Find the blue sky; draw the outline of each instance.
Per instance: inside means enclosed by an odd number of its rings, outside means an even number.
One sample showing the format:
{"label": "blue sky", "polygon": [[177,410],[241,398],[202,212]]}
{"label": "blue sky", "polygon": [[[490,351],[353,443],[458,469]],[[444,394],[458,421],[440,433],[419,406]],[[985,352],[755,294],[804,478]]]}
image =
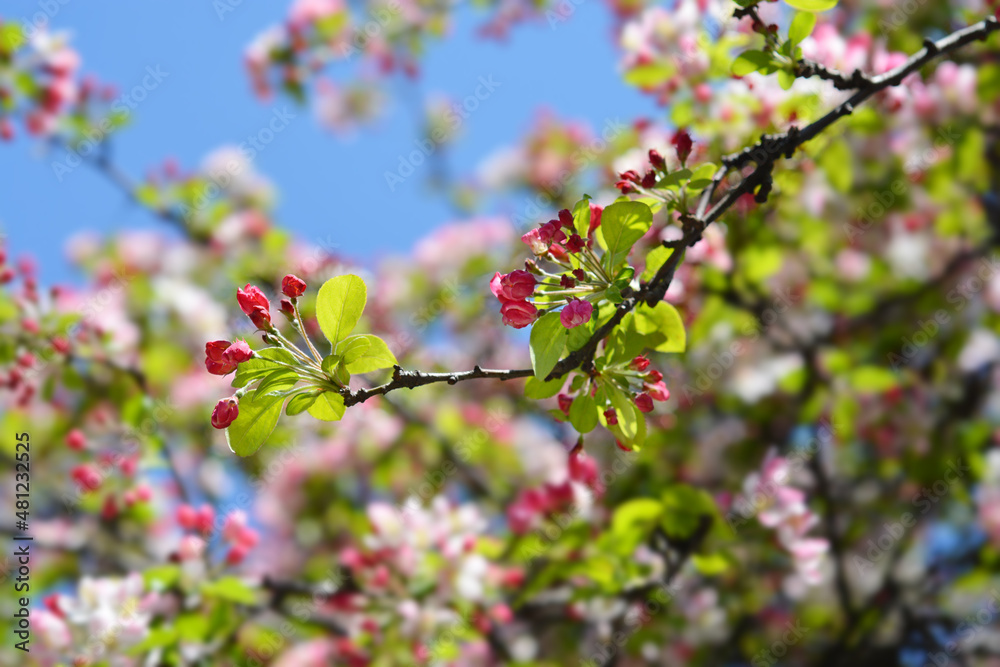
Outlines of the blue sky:
{"label": "blue sky", "polygon": [[[263,104],[252,96],[242,63],[243,48],[262,30],[283,18],[288,2],[242,3],[219,19],[212,2],[85,3],[80,0],[6,0],[2,19],[19,21],[48,10],[52,29],[72,31],[72,42],[83,58],[83,69],[126,90],[140,83],[151,66],[167,75],[132,112],[131,124],[111,137],[115,164],[136,178],[170,155],[189,168],[218,146],[239,143],[265,126],[278,106],[298,114],[254,162],[255,168],[274,182],[278,193],[277,222],[306,239],[334,237],[343,252],[363,261],[410,248],[415,241],[455,215],[447,200],[426,188],[426,172],[408,179],[390,193],[383,173],[397,167],[400,155],[411,151],[421,128],[411,106],[430,92],[460,99],[472,93],[481,77],[491,77],[500,85],[464,123],[462,137],[447,158],[452,175],[470,171],[497,148],[513,143],[527,130],[540,107],[551,108],[562,117],[585,119],[599,129],[608,119],[657,114],[654,104],[620,81],[608,10],[596,0],[582,0],[569,20],[551,25],[544,20],[514,28],[506,44],[475,37],[484,15],[464,8],[450,38],[430,45],[419,81],[394,80],[391,104],[381,123],[345,140],[321,127],[308,107],[296,108],[281,97]],[[37,142],[21,136],[15,142],[0,145],[0,222],[12,254],[28,251],[41,260],[43,284],[76,279],[65,258],[65,238],[82,229],[110,232],[123,229],[162,228],[164,224],[128,202],[103,176],[83,165],[58,179],[51,164],[60,155],[46,152]]]}

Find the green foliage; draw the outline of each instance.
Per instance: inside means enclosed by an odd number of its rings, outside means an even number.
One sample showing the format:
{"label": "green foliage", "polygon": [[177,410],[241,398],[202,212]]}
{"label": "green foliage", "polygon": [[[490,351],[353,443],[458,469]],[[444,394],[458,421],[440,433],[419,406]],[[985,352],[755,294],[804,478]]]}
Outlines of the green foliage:
{"label": "green foliage", "polygon": [[543,380],[549,375],[559,360],[565,347],[568,334],[566,328],[562,326],[559,313],[549,312],[542,316],[533,324],[530,335],[530,352],[532,367],[536,378]]}
{"label": "green foliage", "polygon": [[320,288],[316,302],[316,314],[321,330],[334,347],[350,334],[360,319],[365,307],[367,295],[366,287],[362,279],[353,275],[345,275],[331,278]]}
{"label": "green foliage", "polygon": [[602,214],[600,231],[607,250],[603,261],[604,267],[610,275],[615,275],[624,264],[633,246],[649,229],[652,223],[652,213],[647,205],[639,202],[619,201],[605,208]]}

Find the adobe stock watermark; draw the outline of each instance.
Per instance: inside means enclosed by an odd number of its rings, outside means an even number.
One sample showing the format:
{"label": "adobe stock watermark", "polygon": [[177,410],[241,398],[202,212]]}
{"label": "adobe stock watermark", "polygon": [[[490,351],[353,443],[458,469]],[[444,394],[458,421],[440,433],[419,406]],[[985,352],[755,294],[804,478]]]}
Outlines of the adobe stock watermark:
{"label": "adobe stock watermark", "polygon": [[[885,522],[878,536],[868,539],[865,557],[855,554],[852,558],[852,563],[860,574],[864,574],[873,569],[877,563],[888,555],[896,544],[905,536],[908,530],[917,524],[917,519],[913,512],[904,512],[895,523]],[[950,492],[954,484],[958,483],[966,477],[970,471],[968,464],[963,461],[951,461],[947,464],[943,477],[927,487],[923,487],[911,503],[921,516],[927,513]]]}
{"label": "adobe stock watermark", "polygon": [[47,28],[51,20],[60,12],[62,7],[69,4],[70,0],[40,0],[37,4],[39,11],[33,13],[30,17],[22,17],[20,21],[22,39],[9,45],[11,47],[15,49],[20,47],[25,41],[33,39],[39,31]]}
{"label": "adobe stock watermark", "polygon": [[[928,652],[930,662],[924,663],[923,667],[947,667],[953,663],[950,659],[956,657],[963,649],[963,643],[968,644],[970,639],[985,630],[989,633],[995,630],[995,620],[1000,608],[1000,590],[993,588],[990,592],[990,599],[985,605],[977,611],[963,618],[961,622],[956,625],[954,632],[956,639],[949,641],[943,645],[944,651]],[[956,664],[966,664],[964,660]]]}
{"label": "adobe stock watermark", "polygon": [[868,231],[909,191],[910,183],[915,183],[923,170],[934,164],[956,144],[962,135],[955,133],[950,126],[939,128],[930,148],[918,152],[905,162],[904,171],[907,177],[894,180],[887,189],[874,193],[875,201],[864,207],[857,208],[854,215],[855,221],[844,223],[843,229],[849,241],[853,242]]}
{"label": "adobe stock watermark", "polygon": [[82,139],[67,148],[65,158],[51,162],[52,170],[60,184],[65,177],[83,163],[85,158],[95,153],[108,136],[124,123],[135,109],[169,76],[169,72],[164,72],[159,65],[145,67],[145,74],[139,84],[120,94],[110,105],[110,111],[82,132]]}
{"label": "adobe stock watermark", "polygon": [[788,652],[789,648],[797,644],[811,630],[802,626],[800,620],[786,622],[784,633],[768,647],[761,650],[752,657],[751,661],[752,667],[770,667],[780,661]]}
{"label": "adobe stock watermark", "polygon": [[972,300],[975,295],[980,293],[988,286],[990,281],[1000,270],[1000,257],[992,255],[981,259],[975,270],[974,275],[960,282],[946,294],[946,302],[952,305],[951,309],[940,308],[931,316],[917,322],[917,331],[902,338],[902,345],[898,352],[888,352],[887,359],[889,366],[897,371],[911,364],[915,359],[952,320],[953,316],[961,312]]}
{"label": "adobe stock watermark", "polygon": [[563,169],[554,179],[542,185],[541,192],[527,198],[510,219],[516,230],[523,234],[537,225],[539,220],[550,212],[553,204],[567,189],[578,175],[595,163],[615,139],[630,128],[619,119],[606,119],[600,136],[574,150],[569,157],[570,169]]}
{"label": "adobe stock watermark", "polygon": [[193,206],[179,205],[180,214],[185,221],[190,221],[193,216],[207,207],[219,197],[228,186],[250,166],[258,155],[264,152],[277,136],[282,133],[298,115],[289,110],[287,106],[272,109],[271,117],[265,125],[255,132],[250,134],[236,147],[242,157],[242,161],[234,157],[229,159],[223,167],[206,173],[208,183],[200,187],[194,199]]}
{"label": "adobe stock watermark", "polygon": [[405,155],[399,154],[397,168],[393,171],[385,170],[384,175],[388,188],[392,192],[430,158],[452,133],[456,130],[479,108],[481,103],[489,99],[502,83],[494,80],[492,75],[478,77],[478,83],[473,92],[458,103],[453,103],[444,115],[449,129],[439,126],[434,128],[429,137],[413,140],[416,148]]}

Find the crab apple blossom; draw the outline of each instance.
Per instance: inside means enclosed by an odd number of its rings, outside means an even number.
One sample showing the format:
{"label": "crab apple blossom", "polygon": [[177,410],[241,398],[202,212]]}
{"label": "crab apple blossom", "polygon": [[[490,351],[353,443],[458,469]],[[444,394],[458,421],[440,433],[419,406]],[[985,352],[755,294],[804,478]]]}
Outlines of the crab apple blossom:
{"label": "crab apple blossom", "polygon": [[292,298],[296,298],[304,294],[307,287],[306,282],[300,278],[289,273],[288,275],[284,276],[281,283],[282,289],[282,293],[287,297]]}
{"label": "crab apple blossom", "polygon": [[217,429],[224,429],[237,419],[239,412],[238,401],[235,396],[219,400],[213,411],[211,419],[212,426]]}
{"label": "crab apple blossom", "polygon": [[[640,393],[635,396],[633,400],[635,405],[641,412],[646,413],[652,412],[654,408],[653,399],[651,395],[647,393]],[[667,391],[667,396],[670,396]]]}
{"label": "crab apple blossom", "polygon": [[237,290],[237,300],[241,309],[259,329],[267,330],[271,328],[270,314],[269,309],[270,305],[268,300],[261,290],[255,286],[248,284],[243,288]]}
{"label": "crab apple blossom", "polygon": [[66,435],[66,443],[69,448],[75,451],[81,451],[86,448],[87,442],[85,435],[78,429],[73,429]]}
{"label": "crab apple blossom", "polygon": [[526,301],[506,301],[502,303],[501,312],[503,324],[519,329],[531,325],[538,317],[538,310],[534,305]]}
{"label": "crab apple blossom", "polygon": [[254,353],[245,340],[237,340],[227,347],[222,356],[224,361],[237,366],[241,363],[253,357]]}
{"label": "crab apple blossom", "polygon": [[560,318],[562,325],[568,329],[576,327],[587,323],[591,319],[593,311],[593,305],[587,301],[577,299],[569,302],[561,311]]}
{"label": "crab apple blossom", "polygon": [[223,376],[235,371],[239,363],[233,357],[227,356],[227,352],[233,344],[225,340],[219,340],[206,343],[205,348],[205,366],[210,374]]}

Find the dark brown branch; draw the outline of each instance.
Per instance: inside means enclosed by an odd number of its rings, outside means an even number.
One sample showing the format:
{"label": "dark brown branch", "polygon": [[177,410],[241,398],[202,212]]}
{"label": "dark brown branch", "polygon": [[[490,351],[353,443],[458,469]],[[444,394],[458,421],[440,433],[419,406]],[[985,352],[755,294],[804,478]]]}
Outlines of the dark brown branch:
{"label": "dark brown branch", "polygon": [[[770,192],[775,162],[782,156],[790,158],[801,145],[814,138],[842,117],[850,115],[856,106],[881,91],[900,84],[906,77],[938,57],[952,52],[972,42],[984,40],[1000,27],[995,17],[989,17],[980,22],[951,34],[935,42],[927,40],[924,47],[900,66],[884,74],[870,78],[855,73],[850,82],[860,84],[856,93],[833,110],[804,128],[793,127],[783,134],[763,136],[757,144],[723,159],[723,166],[716,174],[699,203],[697,215],[686,219],[683,238],[672,244],[674,251],[652,279],[637,290],[623,289],[623,302],[619,304],[611,318],[597,329],[584,346],[561,359],[546,380],[556,379],[578,368],[590,370],[598,346],[620,323],[626,314],[644,302],[651,307],[663,299],[686,249],[698,242],[707,226],[717,220],[745,194],[754,193],[756,201],[763,204]],[[448,373],[426,373],[418,371],[406,371],[396,366],[391,381],[373,388],[354,391],[344,390],[345,406],[350,406],[397,389],[418,387],[439,382],[454,384],[467,380],[488,378],[506,380],[533,376],[531,369],[503,370],[488,370],[477,367],[471,371]],[[742,169],[755,164],[753,171],[747,174],[714,205],[709,208],[712,196],[731,170]],[[830,80],[835,72],[824,68],[812,73]]]}
{"label": "dark brown branch", "polygon": [[859,69],[855,69],[852,75],[848,76],[839,71],[815,62],[804,59],[800,59],[796,64],[796,76],[803,78],[817,77],[832,82],[835,88],[845,91],[861,89],[872,84],[872,80]]}

